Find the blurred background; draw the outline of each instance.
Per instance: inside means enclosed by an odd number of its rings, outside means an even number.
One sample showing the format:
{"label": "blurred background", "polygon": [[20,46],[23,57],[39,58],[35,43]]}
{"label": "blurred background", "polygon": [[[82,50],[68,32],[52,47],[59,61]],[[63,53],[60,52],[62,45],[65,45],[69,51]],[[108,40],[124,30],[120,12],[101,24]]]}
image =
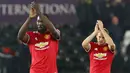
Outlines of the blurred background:
{"label": "blurred background", "polygon": [[[50,19],[61,32],[62,39],[60,41],[59,49],[59,53],[57,57],[57,61],[59,73],[89,73],[89,59],[88,55],[84,50],[81,45],[82,41],[91,33],[92,33],[97,19],[101,19],[104,23],[104,27],[108,29],[117,47],[117,52],[112,65],[112,73],[130,73],[130,0],[39,0],[36,2],[40,3],[41,11],[43,13],[45,13],[49,15]],[[29,73],[30,59],[30,54],[27,46],[23,45],[17,41],[17,34],[19,29],[24,22],[28,16],[29,10],[29,4],[32,0],[0,0],[0,73]],[[30,30],[32,30],[36,29],[35,20],[35,18],[30,25]]]}

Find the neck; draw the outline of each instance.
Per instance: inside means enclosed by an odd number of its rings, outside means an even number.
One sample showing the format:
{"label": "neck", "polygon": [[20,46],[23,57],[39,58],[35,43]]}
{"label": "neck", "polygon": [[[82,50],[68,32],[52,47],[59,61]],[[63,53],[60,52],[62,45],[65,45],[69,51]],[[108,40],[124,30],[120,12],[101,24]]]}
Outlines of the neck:
{"label": "neck", "polygon": [[114,25],[118,25],[118,23],[113,23]]}
{"label": "neck", "polygon": [[47,32],[45,31],[37,31],[42,34]]}
{"label": "neck", "polygon": [[99,43],[98,41],[98,45],[105,45],[107,43]]}

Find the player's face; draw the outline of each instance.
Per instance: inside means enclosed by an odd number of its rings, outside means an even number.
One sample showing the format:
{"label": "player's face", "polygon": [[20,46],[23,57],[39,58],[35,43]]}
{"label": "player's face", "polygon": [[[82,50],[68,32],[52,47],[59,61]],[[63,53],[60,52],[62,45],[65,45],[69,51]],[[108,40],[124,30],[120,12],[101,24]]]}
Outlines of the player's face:
{"label": "player's face", "polygon": [[105,44],[105,39],[102,34],[103,33],[99,32],[96,37],[97,38],[97,42],[100,44]]}
{"label": "player's face", "polygon": [[41,17],[37,17],[37,27],[39,32],[45,32],[47,30],[45,26],[40,18]]}

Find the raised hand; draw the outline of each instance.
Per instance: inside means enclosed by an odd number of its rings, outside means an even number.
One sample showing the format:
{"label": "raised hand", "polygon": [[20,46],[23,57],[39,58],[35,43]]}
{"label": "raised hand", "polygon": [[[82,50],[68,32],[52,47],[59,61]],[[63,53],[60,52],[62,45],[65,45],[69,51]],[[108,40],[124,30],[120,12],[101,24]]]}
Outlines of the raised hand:
{"label": "raised hand", "polygon": [[103,23],[101,20],[97,20],[97,23],[100,29],[103,29],[104,28]]}
{"label": "raised hand", "polygon": [[38,4],[34,2],[31,2],[30,7],[31,5],[29,16],[32,18],[36,17],[38,14],[39,12],[40,14],[40,9]]}
{"label": "raised hand", "polygon": [[99,31],[99,27],[97,23],[96,23],[94,32],[98,33]]}
{"label": "raised hand", "polygon": [[36,17],[37,15],[36,9],[32,8],[31,8],[29,13],[29,17],[32,18]]}
{"label": "raised hand", "polygon": [[32,2],[31,3],[31,7],[37,10],[36,11],[38,14],[40,12],[40,8],[39,4],[38,4],[34,1]]}

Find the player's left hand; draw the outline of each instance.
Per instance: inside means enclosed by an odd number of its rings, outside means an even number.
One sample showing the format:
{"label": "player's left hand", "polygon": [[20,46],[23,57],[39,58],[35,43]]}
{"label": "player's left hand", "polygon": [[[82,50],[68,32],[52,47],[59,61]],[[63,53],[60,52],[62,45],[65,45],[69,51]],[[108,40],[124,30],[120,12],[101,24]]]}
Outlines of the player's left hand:
{"label": "player's left hand", "polygon": [[37,5],[37,3],[33,1],[32,3],[31,1],[31,8],[34,8],[36,10],[37,14],[40,12],[40,7],[38,3]]}

